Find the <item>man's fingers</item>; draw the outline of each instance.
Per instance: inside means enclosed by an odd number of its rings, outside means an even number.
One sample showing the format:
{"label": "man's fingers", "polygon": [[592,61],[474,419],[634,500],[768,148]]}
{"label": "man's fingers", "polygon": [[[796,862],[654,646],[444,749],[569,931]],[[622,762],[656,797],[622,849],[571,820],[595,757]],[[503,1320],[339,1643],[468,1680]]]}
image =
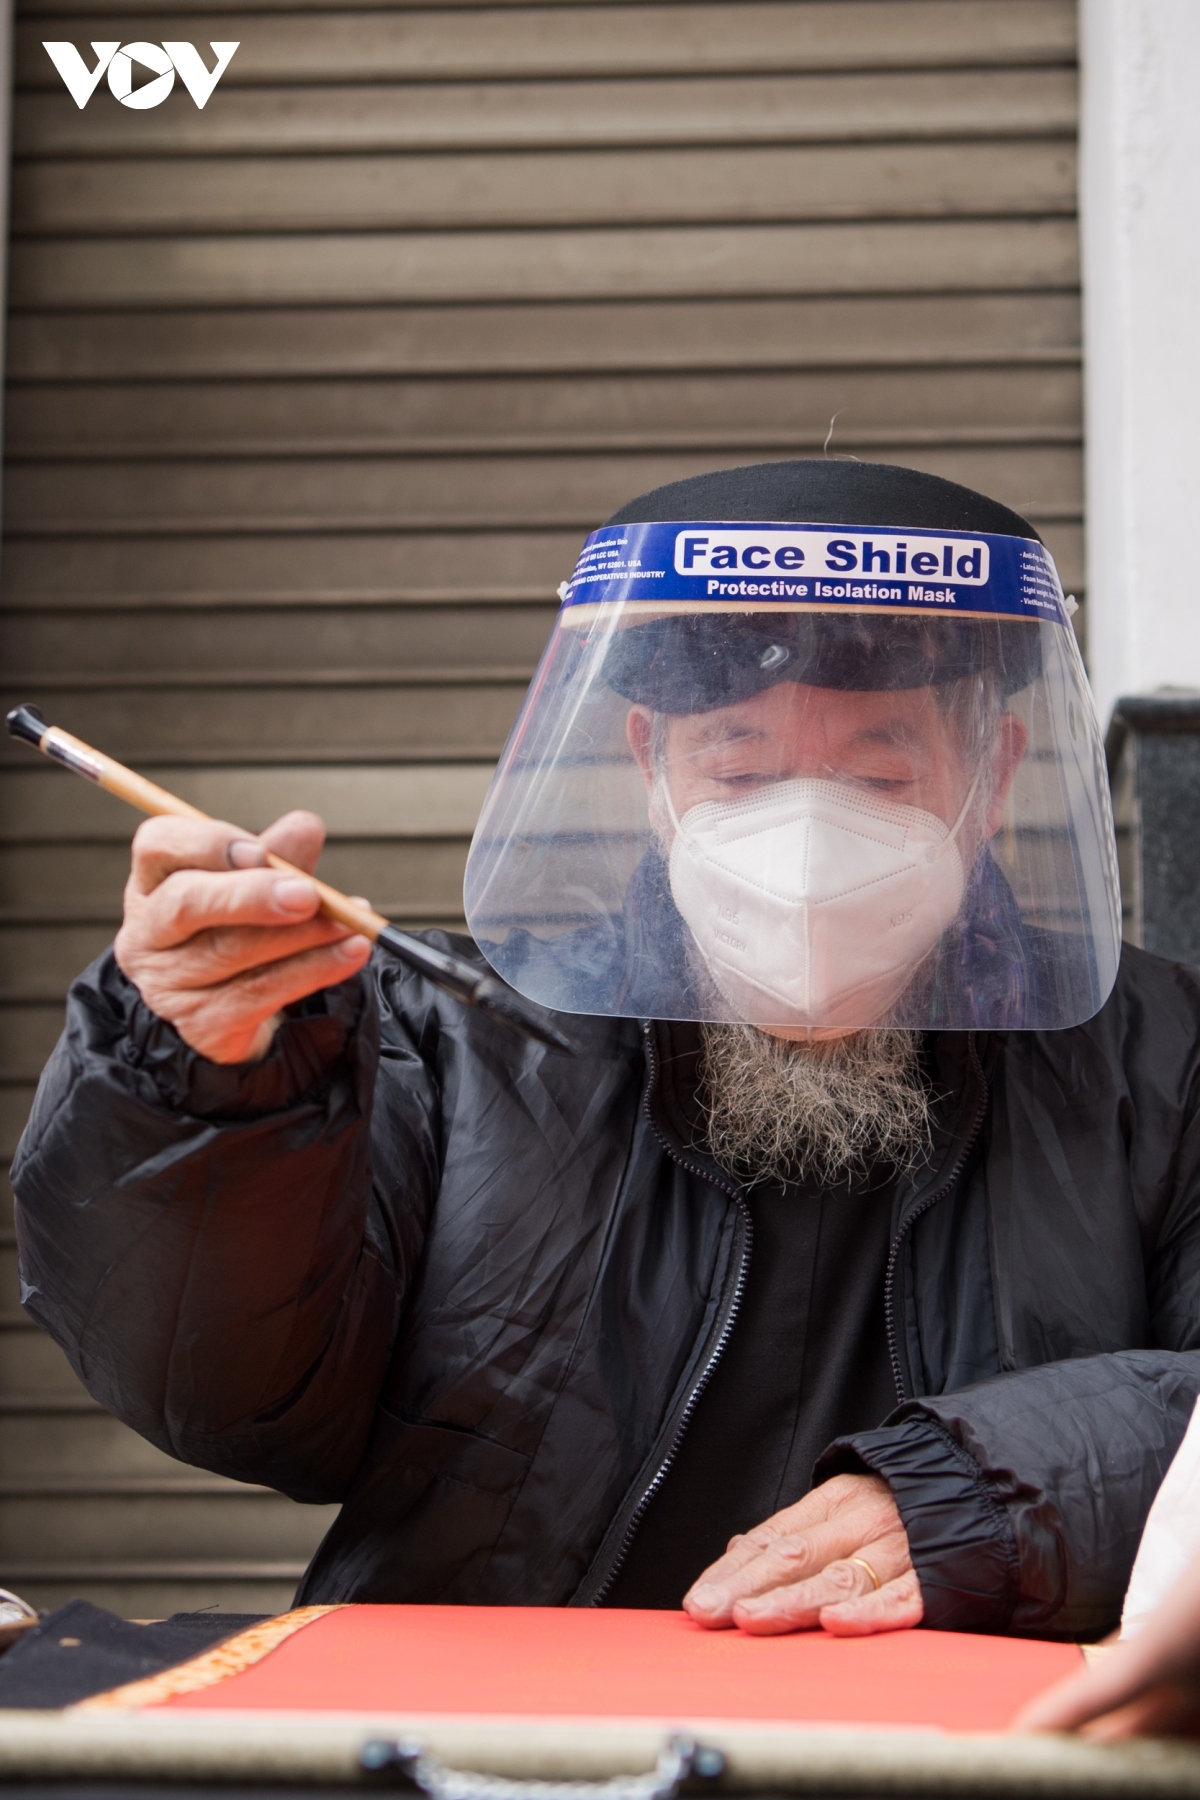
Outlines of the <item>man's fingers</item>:
{"label": "man's fingers", "polygon": [[703,1575],[685,1598],[684,1607],[697,1623],[718,1627],[733,1622],[736,1605],[777,1588],[793,1588],[800,1581],[834,1569],[828,1599],[858,1592],[861,1583],[873,1587],[865,1567],[845,1561],[861,1550],[882,1584],[910,1567],[907,1539],[902,1529],[894,1530],[864,1546],[863,1521],[848,1510],[806,1531],[771,1538],[760,1547],[754,1543],[758,1532],[738,1541],[724,1559]]}
{"label": "man's fingers", "polygon": [[[749,1532],[732,1538],[724,1555],[701,1574],[693,1585],[685,1604],[704,1589],[719,1589],[764,1555],[770,1555],[778,1546],[798,1540],[827,1523],[843,1501],[842,1478],[835,1478],[773,1516]],[[846,1535],[846,1545],[860,1543],[869,1532],[853,1524]],[[701,1611],[705,1604],[703,1600],[698,1603]]]}
{"label": "man's fingers", "polygon": [[742,1572],[768,1554],[778,1540],[768,1527],[761,1527],[753,1533],[738,1536],[732,1539],[725,1554],[700,1575],[685,1597],[684,1604],[689,1610],[707,1611],[724,1602],[727,1588]]}
{"label": "man's fingers", "polygon": [[[732,1540],[725,1554],[700,1575],[683,1603],[697,1621],[720,1623],[734,1596],[753,1591],[759,1576],[768,1572],[755,1568],[755,1581],[746,1586],[743,1574],[765,1557],[782,1556],[783,1580],[795,1580],[799,1566],[810,1556],[816,1560],[807,1566],[819,1568],[823,1562],[852,1553],[854,1549],[901,1527],[893,1496],[885,1481],[873,1475],[843,1475],[832,1478],[745,1535]],[[808,1546],[798,1556],[796,1545]],[[907,1544],[905,1539],[905,1559],[901,1567],[907,1566]]]}
{"label": "man's fingers", "polygon": [[683,1600],[684,1607],[695,1622],[711,1629],[737,1624],[747,1629],[792,1630],[815,1624],[820,1607],[854,1599],[877,1585],[865,1562],[882,1585],[891,1582],[912,1569],[907,1537],[890,1487],[875,1475],[848,1475],[836,1477],[731,1544],[726,1554],[703,1573]]}
{"label": "man's fingers", "polygon": [[859,1547],[860,1534],[852,1530],[847,1542],[844,1530],[828,1523],[806,1532],[776,1537],[761,1547],[753,1542],[754,1533],[741,1541],[693,1587],[685,1598],[685,1609],[700,1622],[727,1622],[733,1606],[740,1601],[776,1587],[792,1587],[798,1580],[816,1574],[828,1563]]}
{"label": "man's fingers", "polygon": [[242,975],[229,986],[230,998],[235,1005],[251,1004],[265,1013],[274,1013],[316,991],[345,981],[368,961],[372,946],[367,937],[353,936],[327,946],[316,947]]}
{"label": "man's fingers", "polygon": [[[859,1562],[847,1558],[831,1561],[804,1581],[778,1585],[736,1601],[731,1610],[731,1623],[755,1636],[812,1628],[823,1622],[826,1609],[861,1606],[888,1593],[893,1603],[897,1597],[892,1591],[910,1576],[915,1586],[917,1580],[911,1571],[885,1582],[877,1594],[869,1571]],[[866,1631],[894,1627],[867,1624]],[[874,1556],[879,1546],[871,1546]]]}
{"label": "man's fingers", "polygon": [[147,949],[175,947],[201,932],[239,926],[277,927],[310,919],[318,912],[319,898],[315,885],[304,876],[292,876],[266,869],[220,874],[196,868],[177,869],[157,886],[122,929]]}
{"label": "man's fingers", "polygon": [[877,1591],[872,1590],[849,1600],[841,1601],[821,1608],[818,1624],[828,1633],[836,1636],[856,1636],[916,1627],[923,1620],[923,1600],[916,1571],[910,1569],[895,1579],[887,1582]]}
{"label": "man's fingers", "polygon": [[[253,835],[220,821],[168,816],[146,819],[133,838],[130,888],[135,895],[148,895],[175,871],[188,868],[218,871],[248,865],[241,858],[252,857],[255,862],[262,863],[262,851]],[[231,859],[231,846],[239,845],[236,862]]]}
{"label": "man's fingers", "polygon": [[777,1544],[787,1539],[798,1537],[826,1522],[841,1498],[841,1478],[835,1478],[808,1493],[799,1501],[783,1509],[746,1534],[735,1536],[730,1542],[725,1553],[698,1578],[693,1591],[703,1585],[718,1585]]}
{"label": "man's fingers", "polygon": [[184,991],[175,996],[168,1015],[187,1042],[201,1054],[218,1063],[234,1064],[260,1058],[269,1048],[279,1013],[287,1006],[315,992],[347,980],[365,964],[371,952],[370,940],[356,935],[327,946],[311,949],[242,976],[221,987]]}
{"label": "man's fingers", "polygon": [[269,928],[262,925],[216,927],[203,930],[179,944],[130,956],[125,945],[118,949],[136,969],[136,979],[143,988],[153,981],[176,992],[219,986],[257,968],[281,962],[310,949],[326,946],[349,936],[348,929],[320,913],[300,923]]}
{"label": "man's fingers", "polygon": [[131,883],[134,893],[147,895],[174,871],[189,868],[212,870],[245,869],[262,866],[268,849],[310,873],[315,868],[324,844],[325,828],[319,816],[299,809],[283,816],[258,837],[238,827],[216,820],[164,816],[147,819],[139,828],[133,840]]}
{"label": "man's fingers", "polygon": [[314,871],[324,846],[326,831],[325,825],[319,816],[306,810],[294,810],[280,817],[261,834],[261,841],[266,849],[310,873]]}
{"label": "man's fingers", "polygon": [[817,1627],[823,1606],[847,1601],[874,1590],[869,1576],[860,1565],[841,1560],[832,1562],[807,1579],[788,1585],[779,1585],[737,1601],[731,1609],[732,1623],[750,1635],[768,1635]]}

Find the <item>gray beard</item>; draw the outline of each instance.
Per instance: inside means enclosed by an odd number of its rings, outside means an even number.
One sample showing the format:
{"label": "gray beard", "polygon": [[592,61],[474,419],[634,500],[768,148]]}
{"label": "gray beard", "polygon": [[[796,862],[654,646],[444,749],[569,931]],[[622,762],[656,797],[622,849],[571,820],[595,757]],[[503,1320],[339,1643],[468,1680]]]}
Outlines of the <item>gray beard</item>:
{"label": "gray beard", "polygon": [[744,1181],[816,1179],[824,1185],[865,1174],[872,1164],[883,1163],[905,1170],[927,1159],[930,1148],[930,1092],[920,1065],[920,1034],[896,1029],[869,1030],[841,1039],[807,1044],[780,1040],[744,1024],[703,1024],[700,1099],[704,1113],[705,1145],[715,1161]]}

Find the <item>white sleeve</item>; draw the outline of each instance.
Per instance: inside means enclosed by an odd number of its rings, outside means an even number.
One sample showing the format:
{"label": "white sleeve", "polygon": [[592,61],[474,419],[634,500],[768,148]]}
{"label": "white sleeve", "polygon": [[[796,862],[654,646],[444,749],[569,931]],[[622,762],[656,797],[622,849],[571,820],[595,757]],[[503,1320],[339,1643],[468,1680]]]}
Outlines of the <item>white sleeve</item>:
{"label": "white sleeve", "polygon": [[1198,1400],[1187,1431],[1148,1514],[1124,1602],[1120,1636],[1127,1639],[1139,1632],[1174,1590],[1187,1565],[1200,1554],[1200,1404]]}

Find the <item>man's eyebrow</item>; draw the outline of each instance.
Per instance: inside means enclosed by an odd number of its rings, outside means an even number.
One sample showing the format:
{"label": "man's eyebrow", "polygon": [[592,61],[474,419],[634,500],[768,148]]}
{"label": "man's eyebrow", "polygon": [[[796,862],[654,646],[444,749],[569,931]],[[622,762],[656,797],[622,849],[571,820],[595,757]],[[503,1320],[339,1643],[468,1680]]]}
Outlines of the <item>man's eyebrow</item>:
{"label": "man's eyebrow", "polygon": [[908,721],[896,721],[890,724],[863,728],[853,733],[849,740],[851,744],[898,746],[908,748],[916,746],[921,742],[920,733]]}
{"label": "man's eyebrow", "polygon": [[739,726],[729,721],[715,721],[697,728],[693,744],[693,748],[703,748],[718,744],[767,741],[770,735],[760,727]]}

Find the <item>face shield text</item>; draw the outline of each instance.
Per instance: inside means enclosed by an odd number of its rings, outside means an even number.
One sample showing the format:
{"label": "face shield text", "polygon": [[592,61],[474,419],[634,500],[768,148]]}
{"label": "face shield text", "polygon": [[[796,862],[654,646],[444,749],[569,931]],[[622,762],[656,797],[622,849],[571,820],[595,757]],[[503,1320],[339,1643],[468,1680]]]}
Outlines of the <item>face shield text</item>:
{"label": "face shield text", "polygon": [[809,530],[715,529],[680,530],[675,537],[674,566],[676,574],[693,576],[772,575],[843,576],[848,575],[905,577],[955,582],[969,586],[986,586],[990,576],[990,546],[980,540],[873,531],[859,535]]}

